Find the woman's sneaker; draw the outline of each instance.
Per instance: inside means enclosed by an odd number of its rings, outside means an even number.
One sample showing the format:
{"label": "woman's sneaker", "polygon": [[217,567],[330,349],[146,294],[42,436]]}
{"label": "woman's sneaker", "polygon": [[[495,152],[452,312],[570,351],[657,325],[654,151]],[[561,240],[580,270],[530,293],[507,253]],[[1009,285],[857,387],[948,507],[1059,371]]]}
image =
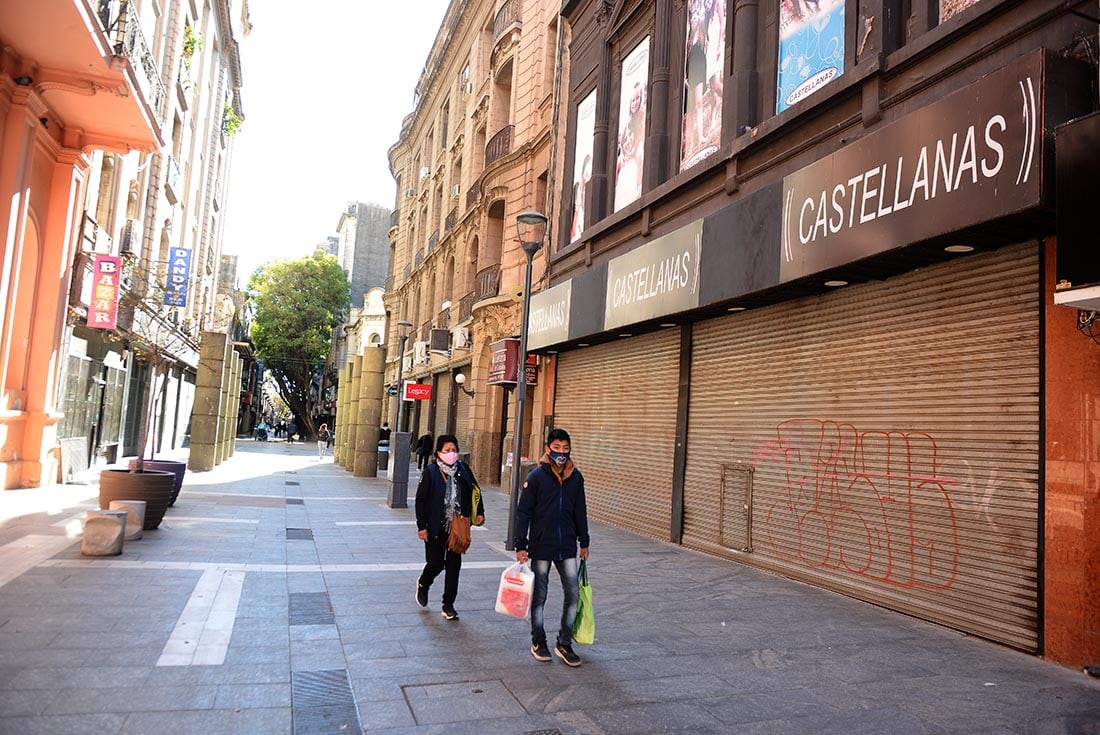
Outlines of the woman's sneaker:
{"label": "woman's sneaker", "polygon": [[533,657],[540,662],[547,662],[551,661],[551,655],[549,650],[545,641],[532,644],[530,651]]}
{"label": "woman's sneaker", "polygon": [[556,644],[555,651],[559,658],[570,667],[577,667],[581,666],[581,659],[572,649],[571,644],[564,644],[560,642]]}
{"label": "woman's sneaker", "polygon": [[421,585],[419,581],[417,582],[416,597],[416,602],[422,608],[427,606],[428,602],[428,588]]}
{"label": "woman's sneaker", "polygon": [[443,605],[442,610],[442,616],[447,620],[451,621],[458,620],[459,616],[453,605]]}

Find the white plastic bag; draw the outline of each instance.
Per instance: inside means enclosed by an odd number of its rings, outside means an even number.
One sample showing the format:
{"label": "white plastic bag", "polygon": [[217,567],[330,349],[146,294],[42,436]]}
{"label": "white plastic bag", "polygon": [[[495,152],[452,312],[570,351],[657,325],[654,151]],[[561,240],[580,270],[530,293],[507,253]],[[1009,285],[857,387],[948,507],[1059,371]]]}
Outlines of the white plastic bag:
{"label": "white plastic bag", "polygon": [[498,613],[519,618],[526,618],[529,611],[533,592],[534,574],[529,564],[516,562],[503,571],[501,577],[497,595],[495,608]]}

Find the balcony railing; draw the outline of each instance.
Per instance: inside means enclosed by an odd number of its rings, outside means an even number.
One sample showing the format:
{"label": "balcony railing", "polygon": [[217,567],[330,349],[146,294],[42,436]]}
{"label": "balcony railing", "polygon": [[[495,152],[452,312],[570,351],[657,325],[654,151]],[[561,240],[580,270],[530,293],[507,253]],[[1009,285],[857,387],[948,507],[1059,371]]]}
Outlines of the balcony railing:
{"label": "balcony railing", "polygon": [[475,294],[471,292],[465,295],[460,299],[459,306],[459,313],[458,320],[460,323],[466,320],[472,315],[472,311],[475,300]]}
{"label": "balcony railing", "polygon": [[386,279],[384,288],[386,292],[392,292],[394,287],[394,275],[390,274]]}
{"label": "balcony railing", "polygon": [[450,309],[444,309],[439,312],[436,321],[436,328],[445,329],[450,329]]}
{"label": "balcony railing", "polygon": [[458,210],[456,206],[449,211],[446,217],[444,227],[444,233],[447,233],[453,230],[457,226]]}
{"label": "balcony railing", "polygon": [[485,165],[488,166],[511,152],[514,126],[508,125],[496,133],[486,145],[485,160]]}
{"label": "balcony railing", "polygon": [[510,26],[519,21],[520,7],[520,3],[516,0],[506,0],[497,12],[494,18],[493,28],[494,30],[494,41],[499,38]]}
{"label": "balcony railing", "polygon": [[[115,55],[128,59],[137,74],[140,84],[148,97],[150,106],[158,117],[162,114],[164,100],[166,92],[159,70],[141,29],[135,5],[127,0],[120,3],[114,48]],[[101,4],[101,14],[105,11]]]}
{"label": "balcony railing", "polygon": [[500,278],[500,268],[499,264],[494,264],[478,271],[476,278],[475,293],[475,302],[494,297],[499,294]]}
{"label": "balcony railing", "polygon": [[469,209],[475,206],[481,195],[481,183],[480,180],[474,183],[467,191],[466,196],[466,208]]}
{"label": "balcony railing", "polygon": [[398,227],[400,220],[400,209],[395,209],[391,212],[390,219],[390,227]]}
{"label": "balcony railing", "polygon": [[430,254],[438,246],[439,238],[439,231],[437,230],[432,232],[428,239],[426,246],[426,253]]}
{"label": "balcony railing", "polygon": [[414,267],[419,267],[422,263],[424,259],[424,250],[422,249],[416,252],[414,258]]}
{"label": "balcony railing", "polygon": [[430,342],[432,324],[430,320],[423,323],[420,330],[420,341],[426,342]]}

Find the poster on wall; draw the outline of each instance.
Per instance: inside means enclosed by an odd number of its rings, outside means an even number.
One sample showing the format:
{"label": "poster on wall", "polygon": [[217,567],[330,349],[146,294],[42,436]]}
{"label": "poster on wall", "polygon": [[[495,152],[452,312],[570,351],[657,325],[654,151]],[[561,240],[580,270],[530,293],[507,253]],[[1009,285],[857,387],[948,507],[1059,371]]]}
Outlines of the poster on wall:
{"label": "poster on wall", "polygon": [[717,151],[720,144],[722,111],[726,13],[724,0],[689,0],[687,18],[684,102],[681,150],[681,171],[689,168]]}
{"label": "poster on wall", "polygon": [[619,124],[618,128],[614,208],[616,211],[641,197],[644,165],[644,148],[646,129],[646,111],[649,62],[649,37],[645,37],[624,59],[620,84]]}
{"label": "poster on wall", "polygon": [[779,0],[780,14],[777,112],[781,112],[815,92],[843,72],[844,60],[845,0]]}
{"label": "poster on wall", "polygon": [[592,160],[597,94],[594,89],[578,106],[574,157],[573,214],[570,230],[570,242],[577,242],[584,228],[586,206],[587,186],[592,174]]}

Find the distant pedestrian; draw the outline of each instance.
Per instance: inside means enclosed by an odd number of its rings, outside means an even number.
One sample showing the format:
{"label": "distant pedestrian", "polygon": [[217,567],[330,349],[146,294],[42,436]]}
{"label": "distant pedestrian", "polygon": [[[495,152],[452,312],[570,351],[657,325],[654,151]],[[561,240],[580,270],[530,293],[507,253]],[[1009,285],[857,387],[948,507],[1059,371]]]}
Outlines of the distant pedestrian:
{"label": "distant pedestrian", "polygon": [[588,559],[590,542],[583,477],[570,460],[571,443],[568,433],[562,429],[554,429],[548,435],[545,452],[538,466],[527,476],[517,505],[514,544],[517,562],[523,563],[530,560],[535,577],[530,614],[532,643],[530,651],[533,657],[542,662],[551,661],[544,626],[544,613],[551,563],[557,569],[564,595],[562,616],[554,652],[570,667],[581,666],[581,661],[572,648],[572,633],[579,597],[578,575],[579,569],[578,557],[583,560]]}
{"label": "distant pedestrian", "polygon": [[433,438],[431,433],[425,433],[419,439],[416,446],[416,452],[418,459],[418,468],[422,473],[428,465],[432,455],[432,448]]}
{"label": "distant pedestrian", "polygon": [[[434,459],[422,473],[415,497],[415,511],[419,538],[425,542],[425,567],[417,581],[416,600],[421,607],[427,607],[429,588],[440,572],[445,572],[444,589],[442,599],[442,616],[448,620],[459,620],[454,605],[457,597],[462,555],[448,549],[448,543],[452,518],[455,513],[469,517],[473,514],[473,489],[477,483],[470,468],[458,459],[458,442],[454,436],[443,434],[438,437]],[[474,523],[479,526],[484,523],[484,506],[479,496]]]}
{"label": "distant pedestrian", "polygon": [[297,438],[297,434],[298,428],[296,421],[292,418],[287,425],[286,429],[287,433],[287,443],[292,443]]}
{"label": "distant pedestrian", "polygon": [[318,456],[319,460],[324,458],[326,450],[331,444],[332,440],[332,435],[328,428],[326,423],[322,423],[317,434],[317,440]]}
{"label": "distant pedestrian", "polygon": [[379,443],[385,442],[388,444],[391,434],[391,430],[387,422],[383,422],[379,430]]}

